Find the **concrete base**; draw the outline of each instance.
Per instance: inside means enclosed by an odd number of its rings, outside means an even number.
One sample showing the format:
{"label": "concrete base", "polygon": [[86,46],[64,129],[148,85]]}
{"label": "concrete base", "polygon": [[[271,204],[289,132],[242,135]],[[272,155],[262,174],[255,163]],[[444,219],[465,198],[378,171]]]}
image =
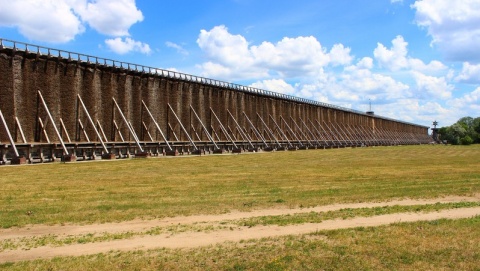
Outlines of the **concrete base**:
{"label": "concrete base", "polygon": [[135,158],[146,158],[151,157],[150,153],[146,152],[138,152],[140,153],[136,153],[134,157]]}
{"label": "concrete base", "polygon": [[195,150],[191,152],[191,155],[205,155],[205,151],[203,150]]}
{"label": "concrete base", "polygon": [[116,155],[112,153],[104,153],[106,154],[102,154],[101,158],[107,160],[112,160],[116,159]]}
{"label": "concrete base", "polygon": [[68,154],[70,155],[65,155],[62,157],[62,161],[65,162],[72,162],[76,161],[76,156],[73,154]]}
{"label": "concrete base", "polygon": [[177,150],[172,150],[174,151],[165,151],[165,154],[163,155],[168,156],[178,156],[179,154]]}
{"label": "concrete base", "polygon": [[14,165],[26,164],[26,158],[24,156],[21,156],[17,157],[11,159],[11,164]]}

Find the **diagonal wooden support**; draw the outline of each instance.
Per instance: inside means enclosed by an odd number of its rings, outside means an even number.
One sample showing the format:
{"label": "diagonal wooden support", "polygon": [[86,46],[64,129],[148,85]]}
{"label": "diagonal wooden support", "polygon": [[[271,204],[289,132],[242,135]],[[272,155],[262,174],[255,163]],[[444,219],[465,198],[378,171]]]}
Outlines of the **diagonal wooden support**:
{"label": "diagonal wooden support", "polygon": [[347,141],[344,135],[336,128],[335,123],[331,122],[329,122],[329,128],[333,130],[333,134],[334,133],[336,137],[340,139],[340,142],[343,142],[343,145],[348,146]]}
{"label": "diagonal wooden support", "polygon": [[69,143],[71,143],[71,139],[67,131],[64,123],[61,117],[60,119],[60,123],[61,133],[62,137],[64,132],[66,136]]}
{"label": "diagonal wooden support", "polygon": [[169,103],[167,104],[169,108],[173,114],[181,128],[187,137],[189,141],[192,145],[194,147],[195,151],[198,151],[198,149],[194,142],[188,133],[188,132],[183,125],[177,115],[174,111],[170,104]]}
{"label": "diagonal wooden support", "polygon": [[[207,137],[210,141],[210,142],[214,144],[215,149],[218,150],[220,149],[217,145],[215,141],[212,136],[208,133],[208,131],[198,115],[192,106],[191,104],[190,107],[191,110],[203,129],[204,132]],[[199,140],[201,141],[200,138]]]}
{"label": "diagonal wooden support", "polygon": [[108,140],[102,126],[101,125],[98,119],[97,120],[97,128],[101,133],[102,137],[103,135],[103,140],[106,142],[108,142]]}
{"label": "diagonal wooden support", "polygon": [[[99,132],[86,107],[83,101],[80,96],[81,95],[77,95],[77,99],[80,104],[81,105],[83,110],[86,115],[96,134],[96,135],[100,142],[105,153],[105,154],[109,153],[104,141],[103,141],[102,137]],[[84,131],[86,136],[88,137],[86,133],[86,131]]]}
{"label": "diagonal wooden support", "polygon": [[83,124],[79,118],[78,121],[78,122],[80,129],[83,133],[85,137],[86,141],[90,143],[90,140],[87,133],[86,134],[86,130],[83,125]]}
{"label": "diagonal wooden support", "polygon": [[[15,135],[19,130],[23,143],[27,143],[23,130],[20,124],[20,122],[18,118],[19,117],[15,117]],[[15,138],[17,137],[16,135]]]}
{"label": "diagonal wooden support", "polygon": [[282,121],[286,126],[288,130],[298,142],[301,145],[299,146],[303,146],[303,145],[301,141],[294,132],[288,124],[280,114],[280,117]]}
{"label": "diagonal wooden support", "polygon": [[290,118],[293,123],[298,130],[303,136],[310,146],[313,146],[313,144],[312,144],[310,139],[307,136],[302,130],[294,119],[290,116]]}
{"label": "diagonal wooden support", "polygon": [[[336,134],[336,133],[332,131],[331,127],[324,121],[323,120],[323,124],[324,124],[327,130],[324,130],[327,131],[328,129],[328,132],[330,136],[331,139],[336,141],[338,143],[337,147],[339,145],[343,145],[342,142]],[[322,128],[323,129],[322,125],[319,123],[318,123]]]}
{"label": "diagonal wooden support", "polygon": [[124,138],[118,126],[118,125],[114,119],[113,122],[113,130],[118,133],[122,142],[125,142]]}
{"label": "diagonal wooden support", "polygon": [[19,157],[19,153],[17,149],[14,141],[12,137],[8,127],[5,119],[1,110],[0,111],[0,118],[2,122],[8,137],[11,145],[14,151],[15,155],[15,157]]}
{"label": "diagonal wooden support", "polygon": [[255,148],[251,141],[250,141],[248,137],[243,130],[242,127],[241,127],[233,116],[227,108],[227,111],[229,115],[233,120],[236,125],[237,129],[242,137],[244,141],[246,140],[252,148]]}
{"label": "diagonal wooden support", "polygon": [[277,130],[279,131],[283,138],[282,139],[282,140],[286,140],[288,144],[289,147],[292,148],[293,148],[293,146],[288,138],[275,120],[270,114],[269,116],[271,120],[272,120],[275,125]]}
{"label": "diagonal wooden support", "polygon": [[331,131],[328,127],[325,122],[323,120],[324,125],[327,126],[328,132],[319,121],[315,119],[315,121],[322,131],[325,136],[325,137],[333,146],[337,146],[339,142],[338,143],[338,139],[337,139],[333,136]]}
{"label": "diagonal wooden support", "polygon": [[316,143],[317,146],[321,146],[321,144],[318,139],[313,133],[310,128],[306,125],[305,121],[301,118],[300,119],[300,120],[302,124],[307,131]]}
{"label": "diagonal wooden support", "polygon": [[213,115],[219,124],[221,130],[224,134],[227,139],[228,140],[232,143],[235,149],[238,149],[238,147],[235,143],[235,142],[230,135],[219,119],[217,115],[215,113],[211,107],[210,110]]}
{"label": "diagonal wooden support", "polygon": [[[309,119],[308,120],[308,121],[315,131],[316,133],[321,139],[325,144],[328,148],[330,145],[328,142],[328,138],[325,138],[322,133],[318,130],[313,122]],[[326,133],[325,136],[327,136]],[[318,121],[317,122],[318,124]]]}
{"label": "diagonal wooden support", "polygon": [[163,139],[170,151],[172,151],[173,150],[164,134],[160,128],[159,124],[158,123],[155,119],[152,114],[143,100],[142,99],[142,104],[144,108],[145,108],[147,113],[155,125],[155,126],[157,129],[157,130],[161,135]]}
{"label": "diagonal wooden support", "polygon": [[148,128],[146,124],[144,124],[146,123],[142,121],[142,125],[147,134],[150,139],[151,142],[154,142],[154,140],[151,134],[150,133]]}
{"label": "diagonal wooden support", "polygon": [[51,143],[46,130],[46,124],[45,126],[41,118],[38,119],[39,125],[39,126],[41,129],[41,130],[43,133],[47,142],[47,143]]}
{"label": "diagonal wooden support", "polygon": [[50,120],[51,121],[58,138],[64,151],[64,154],[68,156],[69,154],[69,153],[59,132],[56,126],[52,116],[44,99],[40,91],[38,91],[38,97],[42,103],[47,114]]}
{"label": "diagonal wooden support", "polygon": [[257,112],[257,115],[261,122],[264,128],[267,132],[267,134],[270,134],[270,137],[274,139],[274,140],[277,144],[277,146],[281,148],[282,146],[275,136],[273,132],[268,126],[260,115]]}
{"label": "diagonal wooden support", "polygon": [[265,142],[265,138],[261,135],[253,124],[248,117],[244,111],[243,113],[247,121],[250,125],[253,131],[257,136],[257,138],[261,139],[265,146],[266,147],[268,148],[269,147],[266,141]]}
{"label": "diagonal wooden support", "polygon": [[180,140],[176,134],[174,129],[169,122],[168,125],[169,128],[172,132],[175,139],[175,141],[179,142]]}
{"label": "diagonal wooden support", "polygon": [[143,154],[144,151],[135,132],[134,133],[133,127],[131,127],[129,123],[123,113],[118,104],[114,98],[112,98],[115,105],[123,120],[125,125],[126,125],[130,132],[132,136],[133,136],[138,148],[139,148],[140,152],[142,152]]}
{"label": "diagonal wooden support", "polygon": [[351,145],[351,146],[355,146],[359,144],[355,137],[352,135],[343,123],[337,123],[337,125],[339,128],[345,135],[348,141],[350,141]]}
{"label": "diagonal wooden support", "polygon": [[350,141],[350,146],[353,146],[354,144],[345,132],[338,123],[332,123],[333,126],[336,127],[335,130],[340,133],[340,134],[344,140],[345,144],[346,146],[348,141],[349,143]]}

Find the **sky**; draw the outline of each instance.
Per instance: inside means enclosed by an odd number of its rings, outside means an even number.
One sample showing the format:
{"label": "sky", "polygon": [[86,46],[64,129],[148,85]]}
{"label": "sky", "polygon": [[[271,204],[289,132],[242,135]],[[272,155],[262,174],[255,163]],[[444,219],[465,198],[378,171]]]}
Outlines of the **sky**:
{"label": "sky", "polygon": [[171,70],[273,91],[362,111],[372,110],[378,115],[431,127],[434,120],[439,121],[439,127],[453,125],[461,116],[480,117],[480,0],[295,0],[174,0],[0,0],[0,38],[7,39],[158,68]]}

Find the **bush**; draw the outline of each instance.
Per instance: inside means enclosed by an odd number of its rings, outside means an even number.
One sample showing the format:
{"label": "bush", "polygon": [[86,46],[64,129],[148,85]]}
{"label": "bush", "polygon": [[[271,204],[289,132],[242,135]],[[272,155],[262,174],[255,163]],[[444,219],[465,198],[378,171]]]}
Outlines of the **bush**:
{"label": "bush", "polygon": [[462,145],[470,145],[474,142],[472,138],[470,136],[466,135],[465,137],[461,138],[461,140],[460,141]]}

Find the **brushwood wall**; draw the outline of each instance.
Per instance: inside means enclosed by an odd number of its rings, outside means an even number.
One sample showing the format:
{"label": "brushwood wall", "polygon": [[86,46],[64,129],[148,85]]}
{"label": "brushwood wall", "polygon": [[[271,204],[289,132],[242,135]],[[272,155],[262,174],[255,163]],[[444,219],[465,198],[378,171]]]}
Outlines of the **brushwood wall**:
{"label": "brushwood wall", "polygon": [[[69,135],[78,134],[78,119],[84,125],[87,132],[92,133],[92,127],[88,123],[86,114],[81,110],[77,110],[77,94],[81,97],[93,120],[98,121],[108,136],[114,138],[114,119],[123,134],[128,134],[128,127],[120,118],[120,114],[114,106],[112,98],[116,100],[126,118],[137,132],[147,127],[151,133],[156,133],[151,120],[145,117],[145,112],[141,109],[143,100],[163,131],[167,131],[170,139],[174,133],[182,140],[186,140],[179,123],[167,105],[170,105],[186,129],[200,129],[200,124],[192,115],[191,106],[208,129],[217,129],[219,125],[212,114],[212,110],[224,125],[234,126],[229,111],[242,127],[248,127],[246,116],[258,127],[262,126],[259,122],[258,114],[272,128],[274,119],[280,123],[280,115],[290,124],[290,117],[296,120],[314,120],[327,123],[339,123],[411,133],[424,135],[428,134],[428,127],[408,123],[336,108],[305,103],[258,93],[240,91],[229,87],[161,75],[119,67],[49,56],[3,48],[0,52],[0,108],[6,119],[8,127],[13,131],[17,124],[14,117],[17,117],[28,143],[40,140],[38,133],[38,118],[42,118],[51,141],[58,140],[52,125],[48,123],[46,111],[39,103],[37,92],[41,92],[55,122],[62,120]],[[0,128],[0,142],[8,141],[5,130]],[[198,133],[203,140],[208,140],[203,133]],[[86,139],[79,137],[80,142]]]}

